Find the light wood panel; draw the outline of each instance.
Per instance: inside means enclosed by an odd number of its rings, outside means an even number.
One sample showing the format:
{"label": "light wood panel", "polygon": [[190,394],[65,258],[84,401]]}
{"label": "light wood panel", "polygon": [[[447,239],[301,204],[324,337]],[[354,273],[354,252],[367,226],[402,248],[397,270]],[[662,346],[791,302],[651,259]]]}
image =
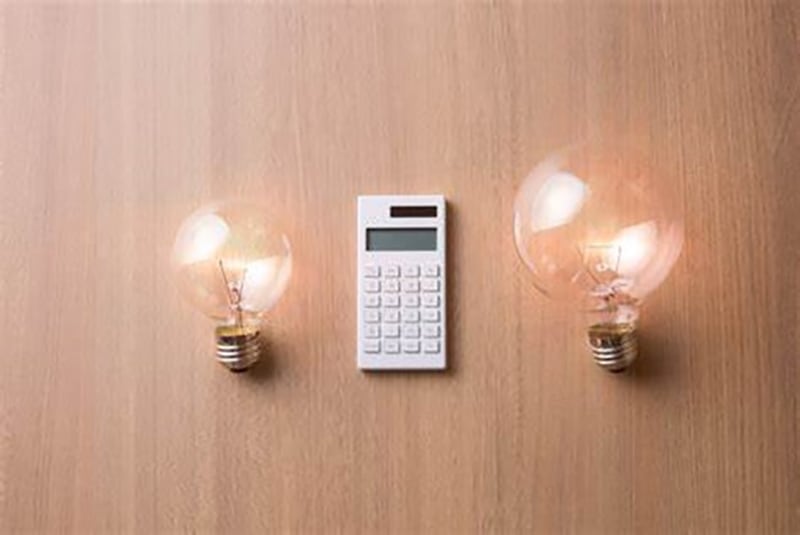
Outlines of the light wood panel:
{"label": "light wood panel", "polygon": [[[799,391],[800,221],[798,74],[800,5],[787,2],[385,3],[250,5],[4,4],[0,9],[1,139],[0,198],[0,359],[0,529],[5,532],[353,532],[797,533],[800,529]],[[592,366],[582,347],[578,321],[569,311],[536,295],[516,257],[510,232],[510,205],[520,177],[550,149],[589,136],[618,139],[636,146],[667,171],[687,210],[687,242],[675,272],[645,311],[642,360],[628,376],[610,376]],[[450,202],[450,372],[443,374],[362,374],[355,370],[355,199],[357,194],[445,192]],[[205,201],[235,194],[268,199],[292,238],[296,269],[290,289],[270,320],[270,360],[249,376],[230,375],[211,359],[211,323],[178,300],[166,262],[174,230],[185,215]]]}

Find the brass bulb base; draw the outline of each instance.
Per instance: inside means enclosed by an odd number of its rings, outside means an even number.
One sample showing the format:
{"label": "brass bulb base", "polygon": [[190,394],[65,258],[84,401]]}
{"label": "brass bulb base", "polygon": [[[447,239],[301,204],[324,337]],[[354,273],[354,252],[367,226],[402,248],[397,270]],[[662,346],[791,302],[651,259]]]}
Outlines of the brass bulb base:
{"label": "brass bulb base", "polygon": [[258,362],[262,349],[260,331],[253,326],[218,326],[215,331],[216,337],[216,357],[218,362],[233,372],[244,372]]}
{"label": "brass bulb base", "polygon": [[635,325],[631,323],[603,323],[592,325],[588,330],[588,344],[596,364],[609,372],[616,373],[626,370],[636,359],[638,355],[638,345]]}

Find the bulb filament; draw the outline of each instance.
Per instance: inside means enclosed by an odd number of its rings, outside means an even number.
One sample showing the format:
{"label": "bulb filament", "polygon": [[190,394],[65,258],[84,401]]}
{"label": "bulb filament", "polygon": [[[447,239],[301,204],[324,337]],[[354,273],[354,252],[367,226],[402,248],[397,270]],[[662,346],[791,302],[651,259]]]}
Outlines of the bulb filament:
{"label": "bulb filament", "polygon": [[[635,300],[625,292],[629,282],[619,275],[619,267],[622,255],[622,248],[611,244],[588,245],[585,250],[577,247],[579,255],[582,261],[583,271],[588,275],[595,285],[591,291],[592,295],[603,300],[606,310],[615,311],[622,304],[634,304]],[[603,258],[594,260],[588,250],[607,251]],[[597,274],[602,274],[606,278],[610,280],[602,280]]]}
{"label": "bulb filament", "polygon": [[241,302],[243,294],[244,285],[248,268],[245,268],[242,274],[241,280],[238,286],[231,284],[224,268],[223,260],[219,259],[219,265],[223,280],[227,291],[226,294],[230,308],[234,311],[237,326],[242,327],[243,325],[243,314]]}

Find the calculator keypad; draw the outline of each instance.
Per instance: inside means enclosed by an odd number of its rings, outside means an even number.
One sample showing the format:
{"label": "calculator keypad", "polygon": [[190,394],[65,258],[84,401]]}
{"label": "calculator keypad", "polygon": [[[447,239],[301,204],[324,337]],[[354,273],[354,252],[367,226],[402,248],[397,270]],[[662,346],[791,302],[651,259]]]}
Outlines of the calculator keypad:
{"label": "calculator keypad", "polygon": [[405,263],[401,265],[366,265],[364,270],[363,299],[365,307],[363,317],[364,352],[390,356],[407,355],[417,357],[424,355],[438,354],[442,348],[443,334],[443,292],[442,269],[439,262],[426,263]]}

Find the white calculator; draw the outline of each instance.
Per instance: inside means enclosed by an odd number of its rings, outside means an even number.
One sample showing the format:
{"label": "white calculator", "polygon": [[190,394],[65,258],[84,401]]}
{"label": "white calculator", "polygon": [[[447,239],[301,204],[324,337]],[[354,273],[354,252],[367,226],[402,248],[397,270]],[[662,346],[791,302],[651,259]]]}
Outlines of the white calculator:
{"label": "white calculator", "polygon": [[361,370],[439,370],[446,368],[446,205],[443,195],[416,195],[412,196],[358,196],[358,234],[357,363]]}

